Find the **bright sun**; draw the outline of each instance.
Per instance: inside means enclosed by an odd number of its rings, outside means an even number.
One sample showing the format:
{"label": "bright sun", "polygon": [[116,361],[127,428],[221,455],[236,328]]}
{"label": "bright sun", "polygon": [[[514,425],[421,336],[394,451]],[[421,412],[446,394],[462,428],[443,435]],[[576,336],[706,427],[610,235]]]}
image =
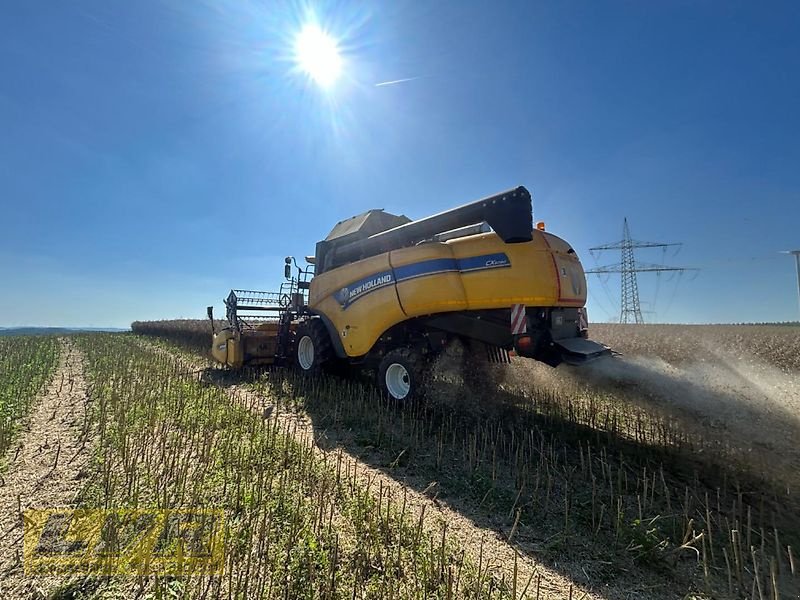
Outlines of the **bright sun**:
{"label": "bright sun", "polygon": [[328,87],[334,83],[341,73],[342,60],[336,40],[326,33],[318,26],[314,24],[308,24],[300,31],[295,40],[295,59],[299,67],[312,79],[322,87]]}

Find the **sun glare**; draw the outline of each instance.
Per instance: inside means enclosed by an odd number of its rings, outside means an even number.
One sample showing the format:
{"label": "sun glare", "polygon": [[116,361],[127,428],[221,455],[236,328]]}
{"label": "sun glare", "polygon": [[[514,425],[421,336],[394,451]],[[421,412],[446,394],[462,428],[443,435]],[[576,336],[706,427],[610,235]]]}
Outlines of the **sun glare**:
{"label": "sun glare", "polygon": [[319,85],[323,87],[329,87],[336,81],[341,72],[342,60],[336,40],[326,33],[318,25],[308,24],[300,31],[295,40],[295,59],[300,69],[304,72]]}

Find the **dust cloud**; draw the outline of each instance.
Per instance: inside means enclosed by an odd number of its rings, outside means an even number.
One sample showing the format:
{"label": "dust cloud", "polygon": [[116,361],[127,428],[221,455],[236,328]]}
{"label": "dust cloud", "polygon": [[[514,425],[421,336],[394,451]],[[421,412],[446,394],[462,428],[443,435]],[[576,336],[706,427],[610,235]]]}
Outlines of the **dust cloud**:
{"label": "dust cloud", "polygon": [[598,392],[614,398],[615,402],[632,404],[654,414],[679,420],[698,439],[710,446],[721,445],[738,452],[755,474],[784,482],[800,483],[800,374],[782,371],[751,356],[729,355],[720,349],[709,347],[700,359],[675,365],[657,356],[608,357],[580,367],[561,366],[553,369],[541,364],[516,359],[510,369],[509,381],[517,388],[535,387],[559,394]]}
{"label": "dust cloud", "polygon": [[671,362],[658,356],[645,354],[604,358],[582,366],[562,365],[555,369],[536,361],[514,357],[510,365],[488,364],[474,348],[454,342],[438,357],[434,369],[436,402],[474,416],[486,410],[506,392],[518,398],[533,397],[529,392],[543,391],[563,400],[601,396],[622,409],[631,406],[674,423],[705,451],[724,451],[723,461],[732,456],[756,476],[794,487],[800,486],[800,373],[775,367],[754,356],[739,352],[734,355],[708,342],[693,358],[682,357],[680,363]]}

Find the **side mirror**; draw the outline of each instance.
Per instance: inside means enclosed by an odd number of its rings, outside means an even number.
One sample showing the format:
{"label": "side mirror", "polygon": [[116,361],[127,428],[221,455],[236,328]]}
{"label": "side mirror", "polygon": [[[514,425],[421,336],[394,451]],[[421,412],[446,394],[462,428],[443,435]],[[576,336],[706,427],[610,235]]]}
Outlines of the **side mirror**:
{"label": "side mirror", "polygon": [[291,266],[290,264],[286,264],[284,270],[284,276],[287,280],[291,278]]}

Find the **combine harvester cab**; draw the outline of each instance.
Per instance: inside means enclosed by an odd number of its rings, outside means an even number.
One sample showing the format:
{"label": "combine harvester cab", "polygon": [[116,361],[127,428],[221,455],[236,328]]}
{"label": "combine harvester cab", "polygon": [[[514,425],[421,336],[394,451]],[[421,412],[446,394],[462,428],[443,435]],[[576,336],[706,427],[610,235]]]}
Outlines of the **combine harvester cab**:
{"label": "combine harvester cab", "polygon": [[[331,364],[344,362],[376,371],[381,389],[398,400],[423,392],[426,365],[455,339],[486,354],[488,360],[507,362],[510,352],[555,366],[561,363],[580,364],[611,354],[608,348],[588,339],[585,274],[577,255],[567,242],[533,225],[530,194],[523,186],[417,221],[375,209],[338,223],[324,241],[317,243],[315,256],[307,259],[311,266],[291,276],[291,259],[287,259],[285,294],[260,293],[270,302],[255,308],[257,296],[232,292],[226,301],[230,326],[215,334],[212,352],[217,360],[234,368],[247,364],[293,364],[303,373],[312,374]],[[239,312],[245,308],[276,314],[275,318],[245,329]]]}

